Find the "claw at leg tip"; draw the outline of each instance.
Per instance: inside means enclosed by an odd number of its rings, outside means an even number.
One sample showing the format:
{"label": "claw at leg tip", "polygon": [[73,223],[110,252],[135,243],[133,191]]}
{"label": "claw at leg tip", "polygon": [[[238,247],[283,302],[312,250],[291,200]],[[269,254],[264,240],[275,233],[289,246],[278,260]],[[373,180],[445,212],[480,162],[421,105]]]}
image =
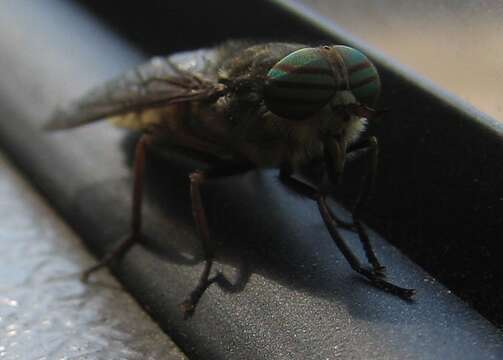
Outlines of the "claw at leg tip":
{"label": "claw at leg tip", "polygon": [[417,293],[415,289],[405,289],[404,293],[402,294],[402,298],[408,301],[414,301],[416,293]]}
{"label": "claw at leg tip", "polygon": [[192,317],[195,311],[195,307],[191,300],[186,300],[179,304],[179,308],[181,311],[183,315],[184,320],[186,320]]}
{"label": "claw at leg tip", "polygon": [[379,266],[373,269],[373,273],[377,276],[381,278],[385,278],[386,276],[386,267],[384,266]]}

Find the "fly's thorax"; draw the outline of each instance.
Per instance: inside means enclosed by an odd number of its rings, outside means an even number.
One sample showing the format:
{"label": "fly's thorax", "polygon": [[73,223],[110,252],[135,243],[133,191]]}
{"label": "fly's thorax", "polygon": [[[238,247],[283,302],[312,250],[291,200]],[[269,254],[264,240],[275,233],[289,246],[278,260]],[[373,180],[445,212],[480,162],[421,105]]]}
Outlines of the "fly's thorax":
{"label": "fly's thorax", "polygon": [[244,42],[228,43],[230,47],[226,46],[220,50],[221,55],[221,60],[218,72],[219,80],[231,80],[239,78],[264,78],[271,67],[280,60],[289,54],[306,46],[301,44],[279,43],[272,43],[252,44]]}

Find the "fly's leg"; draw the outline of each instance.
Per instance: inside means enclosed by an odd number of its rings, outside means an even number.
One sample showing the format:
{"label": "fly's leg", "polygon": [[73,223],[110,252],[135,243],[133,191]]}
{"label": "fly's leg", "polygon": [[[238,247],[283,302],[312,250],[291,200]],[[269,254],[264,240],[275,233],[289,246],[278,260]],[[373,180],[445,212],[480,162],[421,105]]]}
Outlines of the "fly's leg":
{"label": "fly's leg", "polygon": [[415,290],[403,288],[390,283],[384,280],[373,271],[364,268],[340,235],[337,229],[338,223],[332,216],[329,208],[326,203],[325,196],[316,188],[292,177],[286,170],[279,173],[281,181],[292,190],[317,202],[320,213],[327,228],[332,238],[354,271],[366,277],[372,284],[381,289],[407,300],[411,299],[415,295]]}
{"label": "fly's leg", "polygon": [[199,301],[204,293],[210,285],[220,279],[220,274],[210,277],[215,251],[215,245],[211,240],[209,234],[209,230],[206,216],[202,201],[200,187],[206,180],[234,175],[248,171],[252,168],[249,164],[228,164],[223,166],[214,168],[207,170],[196,170],[190,174],[190,187],[193,216],[198,234],[202,242],[205,260],[205,266],[196,287],[180,305],[182,311],[185,319],[192,316]]}
{"label": "fly's leg", "polygon": [[[306,183],[296,179],[292,177],[293,172],[288,165],[283,165],[280,169],[279,178],[282,183],[288,188],[292,191],[298,194],[308,198],[315,201],[319,195],[320,191],[312,186]],[[341,227],[348,230],[355,231],[355,227],[353,223],[348,222],[341,220],[329,209],[328,209],[331,217],[338,227]]]}
{"label": "fly's leg", "polygon": [[356,231],[358,231],[354,223],[349,222],[339,219],[333,212],[329,206],[328,210],[331,217],[337,224],[337,226],[343,228],[347,230]]}
{"label": "fly's leg", "polygon": [[360,220],[360,216],[361,210],[367,202],[374,187],[377,170],[378,152],[378,143],[376,137],[370,137],[357,144],[349,151],[348,155],[354,154],[357,152],[362,155],[367,155],[368,159],[368,166],[367,173],[364,175],[358,196],[354,207],[352,213],[354,225],[357,231],[368,261],[371,265],[376,276],[384,277],[385,273],[385,267],[381,265],[374,252],[367,233]]}
{"label": "fly's leg", "polygon": [[213,262],[214,252],[214,246],[210,244],[209,231],[205,213],[202,203],[200,188],[201,184],[203,184],[207,177],[207,173],[197,170],[190,174],[190,188],[192,207],[193,216],[198,234],[202,241],[205,259],[205,265],[200,277],[199,281],[195,288],[190,294],[188,298],[180,304],[185,320],[194,314],[195,308],[201,297],[214,280],[209,278]]}
{"label": "fly's leg", "polygon": [[352,252],[340,235],[335,224],[331,218],[328,209],[324,196],[319,196],[317,200],[319,210],[326,225],[334,241],[349,263],[353,270],[359,273],[368,279],[375,286],[385,291],[396,295],[405,300],[410,300],[415,295],[415,289],[408,289],[397,286],[383,279],[373,271],[371,271],[361,266],[360,262]]}
{"label": "fly's leg", "polygon": [[139,140],[135,148],[134,169],[134,181],[132,197],[131,233],[103,257],[97,264],[84,271],[81,277],[83,281],[87,281],[90,275],[95,272],[108,265],[115,260],[123,256],[135,243],[140,241],[141,237],[141,233],[142,219],[141,214],[143,195],[143,182],[146,152],[147,148],[151,141],[150,135],[144,134]]}

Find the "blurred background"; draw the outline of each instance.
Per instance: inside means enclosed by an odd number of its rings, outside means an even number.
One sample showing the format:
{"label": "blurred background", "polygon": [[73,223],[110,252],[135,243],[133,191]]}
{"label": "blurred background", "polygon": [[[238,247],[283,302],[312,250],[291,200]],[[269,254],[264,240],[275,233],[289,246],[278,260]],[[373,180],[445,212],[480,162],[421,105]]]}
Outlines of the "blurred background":
{"label": "blurred background", "polygon": [[503,120],[502,90],[503,76],[503,43],[500,38],[503,31],[503,2],[498,0],[474,0],[467,1],[445,0],[434,1],[358,0],[340,0],[336,1],[318,0],[302,0],[300,1],[316,10],[353,34],[401,63],[472,104],[479,109],[499,120]]}

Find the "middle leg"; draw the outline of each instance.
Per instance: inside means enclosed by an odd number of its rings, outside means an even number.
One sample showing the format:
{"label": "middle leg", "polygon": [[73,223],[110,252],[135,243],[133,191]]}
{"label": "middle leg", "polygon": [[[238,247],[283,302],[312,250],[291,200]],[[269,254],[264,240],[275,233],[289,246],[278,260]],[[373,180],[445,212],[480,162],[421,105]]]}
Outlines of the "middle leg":
{"label": "middle leg", "polygon": [[190,188],[193,218],[195,222],[197,232],[202,242],[205,260],[205,264],[199,280],[195,288],[189,295],[180,305],[180,307],[186,319],[192,316],[199,301],[204,293],[210,285],[219,280],[219,275],[211,277],[210,276],[214,258],[215,248],[214,242],[210,239],[208,223],[201,195],[201,186],[207,180],[235,175],[249,171],[254,167],[248,163],[229,163],[206,170],[196,170],[190,174]]}

